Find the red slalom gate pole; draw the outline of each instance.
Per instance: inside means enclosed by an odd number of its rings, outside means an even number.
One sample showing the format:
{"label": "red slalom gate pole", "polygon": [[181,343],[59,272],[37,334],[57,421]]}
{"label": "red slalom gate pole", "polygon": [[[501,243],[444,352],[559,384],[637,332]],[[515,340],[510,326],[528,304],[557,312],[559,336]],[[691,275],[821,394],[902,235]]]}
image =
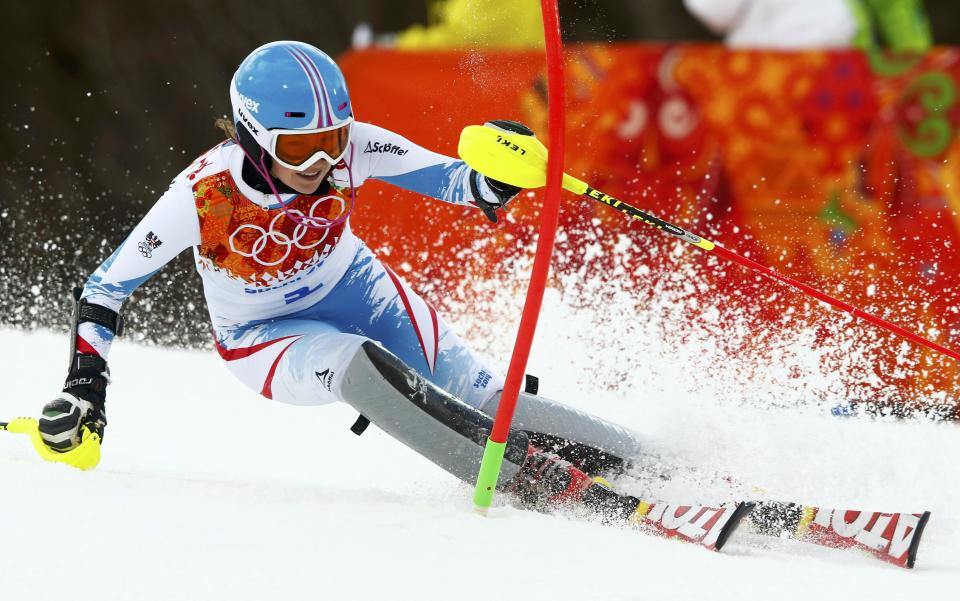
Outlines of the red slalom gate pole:
{"label": "red slalom gate pole", "polygon": [[549,134],[549,152],[547,164],[546,191],[542,210],[538,241],[530,280],[516,340],[498,410],[485,449],[474,494],[474,509],[484,515],[492,502],[504,455],[508,435],[537,324],[550,267],[559,215],[559,207],[562,184],[565,137],[565,91],[562,41],[560,32],[557,0],[541,0],[541,10],[543,19],[548,86]]}

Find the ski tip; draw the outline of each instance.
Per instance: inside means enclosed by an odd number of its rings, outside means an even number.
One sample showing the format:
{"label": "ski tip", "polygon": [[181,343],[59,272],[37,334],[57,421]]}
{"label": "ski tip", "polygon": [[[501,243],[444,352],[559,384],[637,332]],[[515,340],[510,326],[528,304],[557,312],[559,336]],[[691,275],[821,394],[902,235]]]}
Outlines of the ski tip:
{"label": "ski tip", "polygon": [[743,518],[747,516],[757,504],[753,502],[742,502],[737,504],[726,524],[721,531],[715,544],[715,550],[719,552],[736,529]]}
{"label": "ski tip", "polygon": [[920,518],[918,523],[908,551],[908,556],[906,564],[906,568],[913,568],[914,566],[918,549],[923,532],[931,514],[931,511],[925,511]]}

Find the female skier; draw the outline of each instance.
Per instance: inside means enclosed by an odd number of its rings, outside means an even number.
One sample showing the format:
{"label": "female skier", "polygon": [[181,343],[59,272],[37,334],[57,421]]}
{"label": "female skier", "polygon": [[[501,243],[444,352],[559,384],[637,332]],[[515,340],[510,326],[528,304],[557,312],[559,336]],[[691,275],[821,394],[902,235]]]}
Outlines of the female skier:
{"label": "female skier", "polygon": [[[379,427],[465,481],[474,480],[504,379],[464,344],[432,307],[386,266],[350,231],[349,220],[358,188],[370,177],[457,205],[478,206],[493,222],[520,190],[483,176],[461,161],[431,152],[384,128],[356,121],[344,78],[335,62],[313,45],[283,41],[260,46],[241,63],[229,84],[233,115],[231,137],[202,155],[179,175],[128,237],[75,293],[71,361],[63,392],[44,407],[39,429],[48,447],[62,452],[77,447],[84,435],[104,437],[105,389],[110,380],[107,359],[113,338],[122,333],[121,304],[135,289],[186,248],[192,246],[214,330],[216,348],[229,369],[245,384],[269,399],[305,406],[344,400]],[[557,454],[572,460],[589,472],[617,466],[637,452],[635,440],[622,428],[528,392],[521,397],[501,479],[502,487],[534,502],[610,498],[605,489]],[[497,120],[487,126],[533,135],[524,125]]]}

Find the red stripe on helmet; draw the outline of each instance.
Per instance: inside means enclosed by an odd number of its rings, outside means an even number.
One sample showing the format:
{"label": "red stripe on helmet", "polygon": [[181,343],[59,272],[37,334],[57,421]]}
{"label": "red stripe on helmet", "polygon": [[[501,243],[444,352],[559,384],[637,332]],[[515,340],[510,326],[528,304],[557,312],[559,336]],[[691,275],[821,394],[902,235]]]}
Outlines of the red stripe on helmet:
{"label": "red stripe on helmet", "polygon": [[327,119],[327,125],[334,125],[333,117],[330,111],[331,104],[328,91],[327,91],[325,83],[317,65],[309,55],[304,51],[300,49],[296,49],[301,55],[311,69],[315,77],[315,82],[322,91],[323,93],[325,115]]}
{"label": "red stripe on helmet", "polygon": [[320,98],[320,94],[319,89],[307,65],[304,61],[304,58],[299,54],[295,48],[287,48],[288,51],[298,63],[303,70],[307,77],[315,96],[317,116],[316,117],[316,127],[321,127],[320,122],[320,118],[322,114],[321,107],[322,102]]}

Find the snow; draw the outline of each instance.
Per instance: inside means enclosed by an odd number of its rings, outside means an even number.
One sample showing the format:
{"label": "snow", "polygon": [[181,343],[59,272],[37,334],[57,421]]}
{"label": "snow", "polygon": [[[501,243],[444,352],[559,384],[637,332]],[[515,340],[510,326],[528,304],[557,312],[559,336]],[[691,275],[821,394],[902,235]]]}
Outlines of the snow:
{"label": "snow", "polygon": [[[68,597],[73,600],[266,599],[706,599],[767,600],[949,598],[960,583],[960,487],[953,462],[960,454],[960,432],[955,424],[834,418],[815,407],[772,407],[749,402],[773,391],[773,383],[763,381],[732,404],[717,378],[697,378],[690,359],[658,352],[654,338],[628,360],[582,335],[590,327],[567,314],[555,295],[549,295],[544,324],[565,323],[565,328],[541,327],[529,370],[542,378],[541,391],[639,430],[649,442],[651,452],[681,466],[673,480],[629,480],[617,484],[668,500],[721,499],[736,487],[717,475],[727,475],[763,496],[847,508],[933,512],[914,571],[903,570],[860,555],[738,532],[721,554],[636,532],[498,505],[486,519],[470,511],[471,490],[372,427],[359,439],[347,430],[356,415],[345,406],[291,407],[261,399],[232,378],[215,353],[158,349],[118,340],[110,356],[115,381],[108,394],[108,424],[101,466],[89,473],[39,461],[23,437],[0,433],[1,508],[4,524],[0,554],[0,599],[17,601]],[[61,334],[0,329],[7,394],[1,416],[35,415],[63,378],[68,344]],[[625,362],[636,367],[620,386],[599,386],[605,367]]]}

